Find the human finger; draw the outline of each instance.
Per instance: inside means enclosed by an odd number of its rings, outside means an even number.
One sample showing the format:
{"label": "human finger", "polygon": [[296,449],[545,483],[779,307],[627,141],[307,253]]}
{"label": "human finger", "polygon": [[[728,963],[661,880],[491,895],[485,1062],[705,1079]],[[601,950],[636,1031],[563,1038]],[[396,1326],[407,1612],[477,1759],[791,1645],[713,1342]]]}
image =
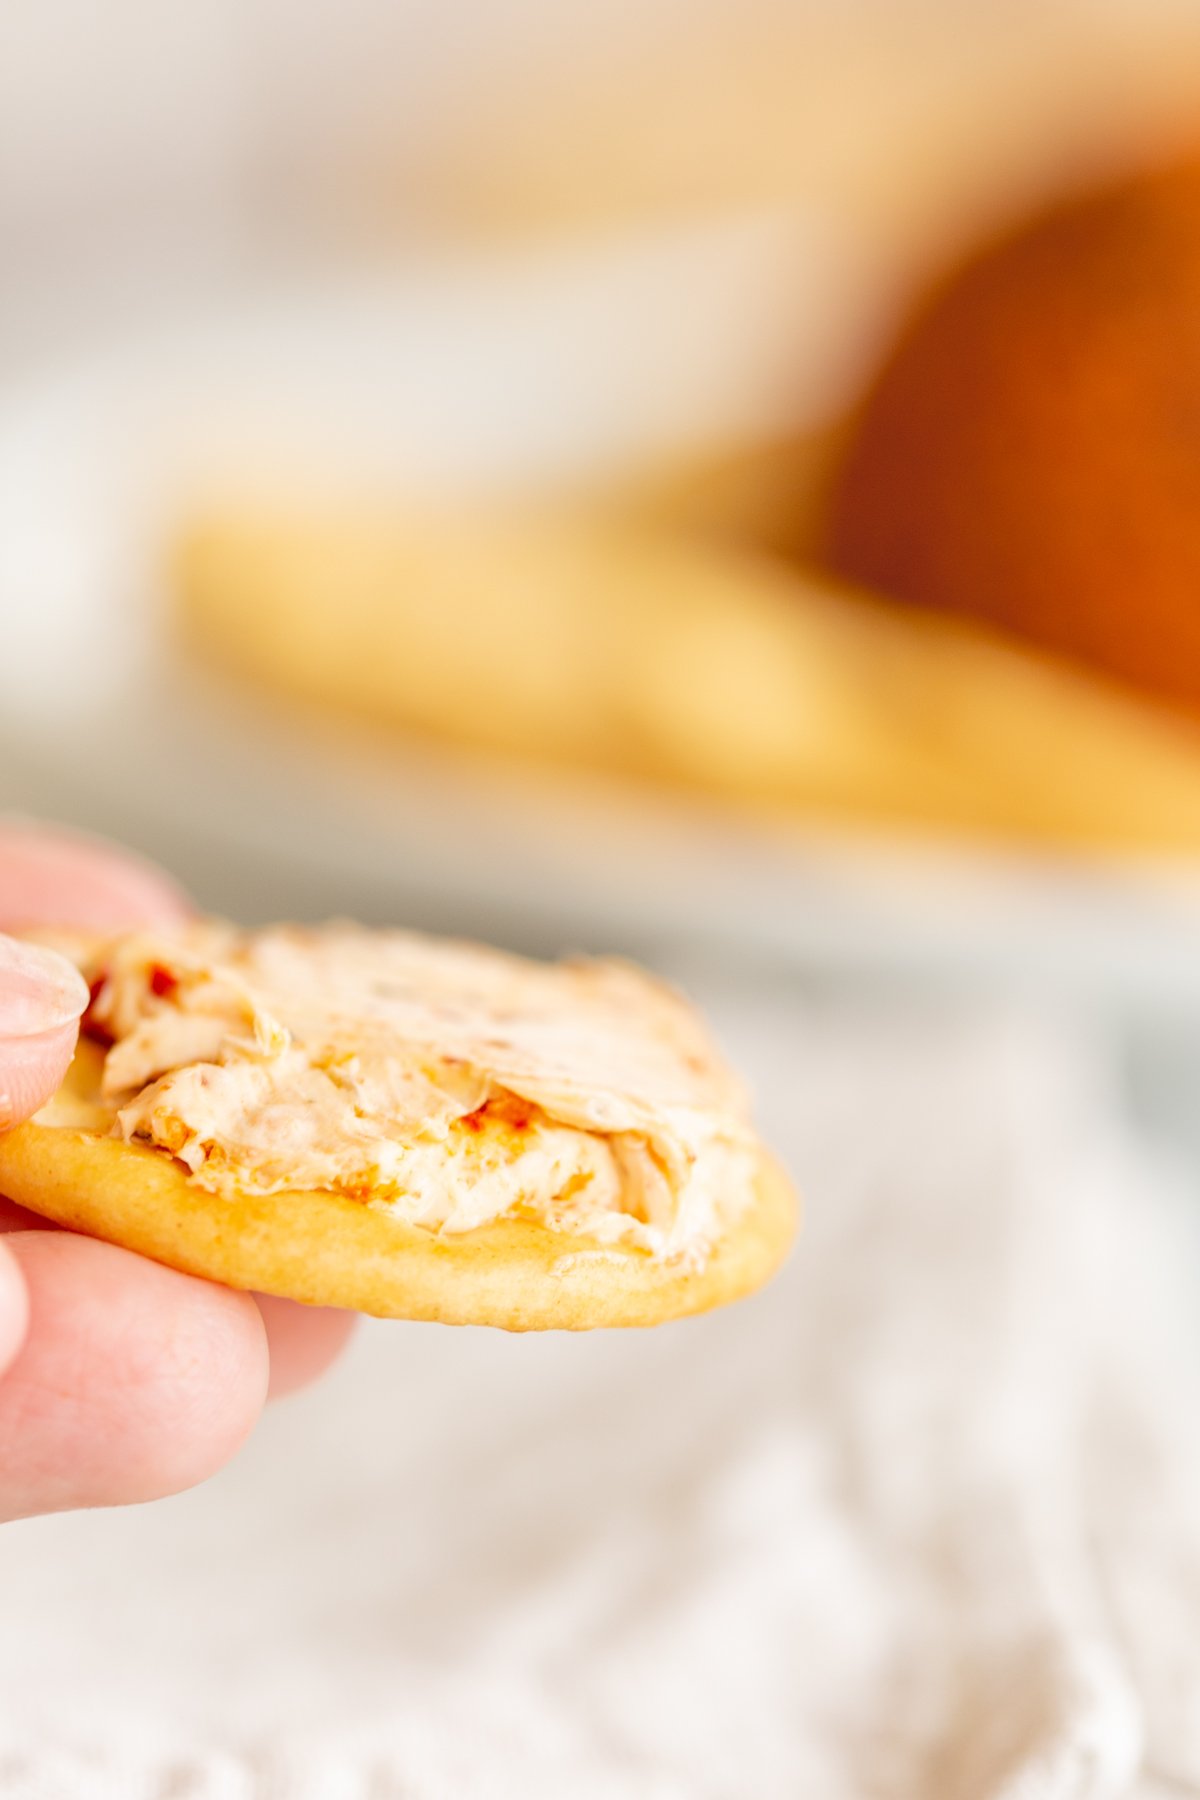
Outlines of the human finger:
{"label": "human finger", "polygon": [[19,1267],[30,1309],[23,1342],[0,1387],[0,1519],[65,1509],[146,1501],[179,1491],[211,1476],[233,1455],[250,1432],[261,1410],[268,1382],[268,1352],[262,1316],[251,1298],[163,1267],[117,1247],[67,1231],[10,1233],[0,1247]]}

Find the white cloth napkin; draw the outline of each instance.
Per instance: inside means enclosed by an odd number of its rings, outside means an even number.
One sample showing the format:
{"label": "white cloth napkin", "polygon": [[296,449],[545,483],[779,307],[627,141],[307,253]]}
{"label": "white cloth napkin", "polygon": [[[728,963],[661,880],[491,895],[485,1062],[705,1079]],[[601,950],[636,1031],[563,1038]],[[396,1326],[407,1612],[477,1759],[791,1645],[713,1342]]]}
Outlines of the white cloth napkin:
{"label": "white cloth napkin", "polygon": [[722,1315],[647,1334],[530,1338],[412,1326],[372,1326],[326,1386],[275,1411],[233,1468],[204,1490],[146,1509],[35,1521],[0,1531],[0,1794],[18,1800],[565,1800],[1103,1800],[1200,1794],[1200,1208],[1183,1173],[1124,1124],[1112,1046],[1077,1024],[962,1007],[935,1014],[732,991],[712,994],[728,1045],[757,1082],[764,1124],[803,1182],[809,1209],[802,1246],[771,1291]]}

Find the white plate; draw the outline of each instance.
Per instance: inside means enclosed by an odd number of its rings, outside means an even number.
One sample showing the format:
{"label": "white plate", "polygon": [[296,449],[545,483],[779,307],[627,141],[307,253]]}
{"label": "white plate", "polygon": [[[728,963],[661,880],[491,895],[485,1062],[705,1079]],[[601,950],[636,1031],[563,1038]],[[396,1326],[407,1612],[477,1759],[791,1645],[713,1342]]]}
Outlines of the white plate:
{"label": "white plate", "polygon": [[[716,810],[595,779],[520,776],[423,745],[376,747],[275,714],[179,664],[171,644],[159,573],[163,536],[197,486],[238,477],[485,488],[558,484],[782,424],[781,379],[789,363],[788,422],[805,392],[814,418],[834,399],[850,341],[841,327],[851,272],[793,222],[741,221],[658,240],[485,268],[465,266],[243,305],[224,320],[170,329],[9,390],[0,427],[0,752],[4,800],[124,837],[171,862],[207,903],[250,914],[345,911],[503,936],[522,945],[720,951],[790,969],[1020,980],[1171,1007],[1200,1001],[1200,875],[1029,862],[815,831],[770,834]],[[797,271],[810,263],[804,330],[796,328]],[[777,296],[792,293],[786,332]]]}

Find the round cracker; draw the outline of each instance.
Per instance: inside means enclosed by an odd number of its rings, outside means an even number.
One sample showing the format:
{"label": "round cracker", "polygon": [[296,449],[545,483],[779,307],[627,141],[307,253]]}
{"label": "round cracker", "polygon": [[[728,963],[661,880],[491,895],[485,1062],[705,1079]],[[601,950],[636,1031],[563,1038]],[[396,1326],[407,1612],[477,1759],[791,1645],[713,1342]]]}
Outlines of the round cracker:
{"label": "round cracker", "polygon": [[[725,1304],[760,1287],[778,1269],[794,1234],[798,1211],[793,1191],[779,1167],[764,1153],[753,1199],[700,1268],[658,1259],[642,1249],[610,1245],[522,1220],[504,1220],[463,1234],[441,1235],[399,1221],[386,1212],[329,1192],[244,1193],[232,1200],[207,1192],[168,1154],[72,1125],[33,1121],[0,1136],[0,1190],[13,1201],[61,1225],[108,1240],[175,1268],[228,1286],[387,1317],[494,1326],[514,1331],[653,1325]],[[77,1108],[88,1103],[79,1090],[90,1052],[85,1044],[63,1088],[76,1084]]]}

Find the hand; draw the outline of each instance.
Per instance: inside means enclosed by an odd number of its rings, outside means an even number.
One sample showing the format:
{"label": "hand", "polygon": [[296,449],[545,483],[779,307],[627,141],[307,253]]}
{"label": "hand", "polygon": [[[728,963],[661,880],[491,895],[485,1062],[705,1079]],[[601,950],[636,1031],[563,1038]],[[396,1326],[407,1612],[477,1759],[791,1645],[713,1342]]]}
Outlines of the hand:
{"label": "hand", "polygon": [[[266,1397],[299,1387],[327,1367],[350,1333],[352,1315],[238,1293],[169,1269],[120,1248],[54,1228],[0,1197],[0,1519],[70,1508],[142,1501],[178,1491],[210,1476],[232,1456],[253,1428]],[[186,902],[163,875],[113,850],[38,827],[0,823],[0,927],[44,923],[101,928],[172,924],[188,914]],[[12,1125],[34,1112],[57,1087],[70,1061],[87,992],[82,980],[66,961],[0,934],[0,1126]]]}

